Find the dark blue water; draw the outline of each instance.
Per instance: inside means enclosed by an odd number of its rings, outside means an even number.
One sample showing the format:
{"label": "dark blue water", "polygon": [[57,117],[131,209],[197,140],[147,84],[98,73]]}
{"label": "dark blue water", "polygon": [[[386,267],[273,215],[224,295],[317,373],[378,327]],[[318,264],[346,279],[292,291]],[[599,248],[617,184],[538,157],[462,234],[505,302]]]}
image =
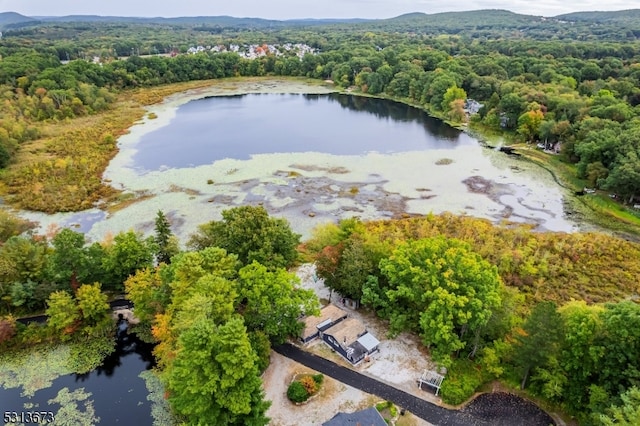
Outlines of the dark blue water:
{"label": "dark blue water", "polygon": [[319,95],[275,94],[253,94],[236,96],[213,97],[192,101],[178,108],[176,116],[167,126],[143,136],[137,146],[138,150],[134,157],[134,167],[146,170],[157,170],[165,167],[180,168],[208,164],[224,158],[247,159],[253,154],[301,152],[319,152],[340,155],[357,155],[373,152],[387,153],[434,149],[452,149],[477,143],[473,138],[415,108],[392,101],[337,94]]}
{"label": "dark blue water", "polygon": [[[55,398],[60,390],[67,387],[70,392],[82,388],[93,395],[78,404],[80,411],[85,411],[84,405],[85,401],[93,401],[96,417],[100,418],[100,425],[134,425],[139,426],[152,425],[151,405],[147,398],[148,392],[144,380],[139,377],[140,373],[153,367],[155,363],[152,354],[152,346],[141,341],[134,335],[129,335],[125,332],[119,335],[115,352],[106,359],[101,366],[89,373],[82,375],[73,374],[61,377],[53,381],[51,387],[37,391],[31,398],[20,396],[22,389],[0,389],[0,413],[12,411],[51,411],[55,414],[62,408],[57,403],[48,404],[49,400]],[[24,409],[25,402],[35,404],[34,408]]]}

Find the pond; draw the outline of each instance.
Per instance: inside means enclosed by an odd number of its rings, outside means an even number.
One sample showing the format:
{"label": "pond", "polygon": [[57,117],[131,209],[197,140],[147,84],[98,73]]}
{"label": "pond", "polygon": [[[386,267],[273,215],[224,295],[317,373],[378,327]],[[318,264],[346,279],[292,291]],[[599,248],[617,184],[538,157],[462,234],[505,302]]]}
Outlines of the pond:
{"label": "pond", "polygon": [[[141,341],[134,335],[127,334],[126,329],[120,328],[116,349],[98,368],[86,374],[65,374],[56,378],[56,359],[64,359],[64,347],[57,348],[45,356],[41,354],[33,354],[34,359],[24,366],[29,372],[16,372],[4,365],[0,370],[0,385],[4,384],[4,388],[0,387],[0,412],[22,412],[27,413],[40,412],[51,413],[46,415],[56,419],[55,424],[89,425],[96,424],[112,425],[119,424],[135,424],[141,426],[154,424],[152,414],[153,404],[149,395],[157,385],[157,379],[150,371],[155,364],[152,354],[152,346]],[[41,369],[48,369],[47,373],[51,375],[47,378]]]}
{"label": "pond", "polygon": [[336,155],[359,155],[371,152],[386,153],[443,149],[453,149],[466,145],[477,145],[474,139],[417,109],[397,102],[338,94],[249,94],[245,95],[210,97],[193,101],[179,107],[170,125],[144,135],[137,146],[137,151],[133,158],[134,166],[144,171],[199,166],[227,158],[246,160],[257,154],[304,152],[318,152]]}
{"label": "pond", "polygon": [[23,211],[26,218],[40,222],[44,232],[51,223],[81,229],[93,242],[131,228],[147,234],[153,231],[155,213],[162,209],[170,219],[174,233],[184,242],[202,223],[220,219],[222,210],[241,205],[263,205],[272,215],[287,219],[294,230],[306,238],[318,224],[355,216],[364,220],[448,212],[485,218],[495,222],[508,221],[532,224],[538,230],[572,232],[581,228],[566,215],[564,198],[570,195],[555,183],[549,173],[533,164],[484,147],[468,134],[430,117],[418,109],[392,101],[332,93],[332,88],[313,86],[294,81],[220,81],[207,88],[175,95],[148,109],[149,114],[117,141],[120,150],[103,175],[112,185],[139,200],[114,213],[106,214],[98,209],[72,214],[47,215]]}

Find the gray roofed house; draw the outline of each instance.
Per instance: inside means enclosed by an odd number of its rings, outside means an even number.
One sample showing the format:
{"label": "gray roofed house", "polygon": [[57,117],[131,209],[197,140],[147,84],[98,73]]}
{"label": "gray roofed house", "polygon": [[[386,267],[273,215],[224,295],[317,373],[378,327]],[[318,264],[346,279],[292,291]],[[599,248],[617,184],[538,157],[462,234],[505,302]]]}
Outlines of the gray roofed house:
{"label": "gray roofed house", "polygon": [[354,365],[358,364],[361,361],[368,355],[377,351],[380,343],[376,338],[367,331],[363,323],[354,318],[348,318],[320,332],[320,336],[330,347],[341,355]]}
{"label": "gray roofed house", "polygon": [[322,424],[322,426],[346,426],[350,425],[371,426],[387,426],[387,424],[375,407],[370,407],[370,408],[360,411],[352,413],[338,413],[330,420]]}

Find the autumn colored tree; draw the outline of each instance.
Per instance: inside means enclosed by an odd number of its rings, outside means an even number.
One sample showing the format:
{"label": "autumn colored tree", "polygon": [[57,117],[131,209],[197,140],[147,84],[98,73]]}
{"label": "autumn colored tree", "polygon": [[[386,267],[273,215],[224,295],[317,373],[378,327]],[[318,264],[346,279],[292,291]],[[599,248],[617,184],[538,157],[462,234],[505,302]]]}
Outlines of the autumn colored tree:
{"label": "autumn colored tree", "polygon": [[64,337],[72,333],[74,324],[81,319],[81,313],[73,297],[67,291],[57,291],[51,294],[47,302],[48,307],[46,311],[47,319],[47,325],[59,333]]}
{"label": "autumn colored tree", "polygon": [[518,125],[517,132],[524,137],[527,142],[532,142],[538,137],[541,125],[544,119],[544,114],[539,107],[530,110],[522,114],[518,119]]}

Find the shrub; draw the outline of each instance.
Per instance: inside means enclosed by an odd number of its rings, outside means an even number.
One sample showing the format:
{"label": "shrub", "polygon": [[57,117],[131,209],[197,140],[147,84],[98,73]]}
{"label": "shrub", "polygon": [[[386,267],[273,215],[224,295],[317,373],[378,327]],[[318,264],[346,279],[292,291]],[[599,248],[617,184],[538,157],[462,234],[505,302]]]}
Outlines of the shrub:
{"label": "shrub", "polygon": [[15,336],[16,332],[15,320],[10,317],[0,319],[0,344],[4,343],[4,342],[9,340]]}
{"label": "shrub", "polygon": [[313,375],[312,377],[317,386],[320,386],[323,382],[324,377],[323,374],[315,374],[317,375]]}
{"label": "shrub", "polygon": [[467,400],[473,395],[477,388],[483,384],[483,377],[478,365],[472,361],[464,359],[455,361],[452,367],[448,372],[446,377],[441,386],[441,392],[443,401],[449,404],[456,405],[460,404]]}
{"label": "shrub", "polygon": [[317,389],[317,385],[312,376],[306,376],[302,378],[301,377],[300,382],[304,387],[309,395],[312,395],[316,393]]}
{"label": "shrub", "polygon": [[306,389],[301,382],[297,381],[293,381],[289,386],[287,392],[287,396],[292,402],[296,403],[300,403],[306,401],[310,396]]}

